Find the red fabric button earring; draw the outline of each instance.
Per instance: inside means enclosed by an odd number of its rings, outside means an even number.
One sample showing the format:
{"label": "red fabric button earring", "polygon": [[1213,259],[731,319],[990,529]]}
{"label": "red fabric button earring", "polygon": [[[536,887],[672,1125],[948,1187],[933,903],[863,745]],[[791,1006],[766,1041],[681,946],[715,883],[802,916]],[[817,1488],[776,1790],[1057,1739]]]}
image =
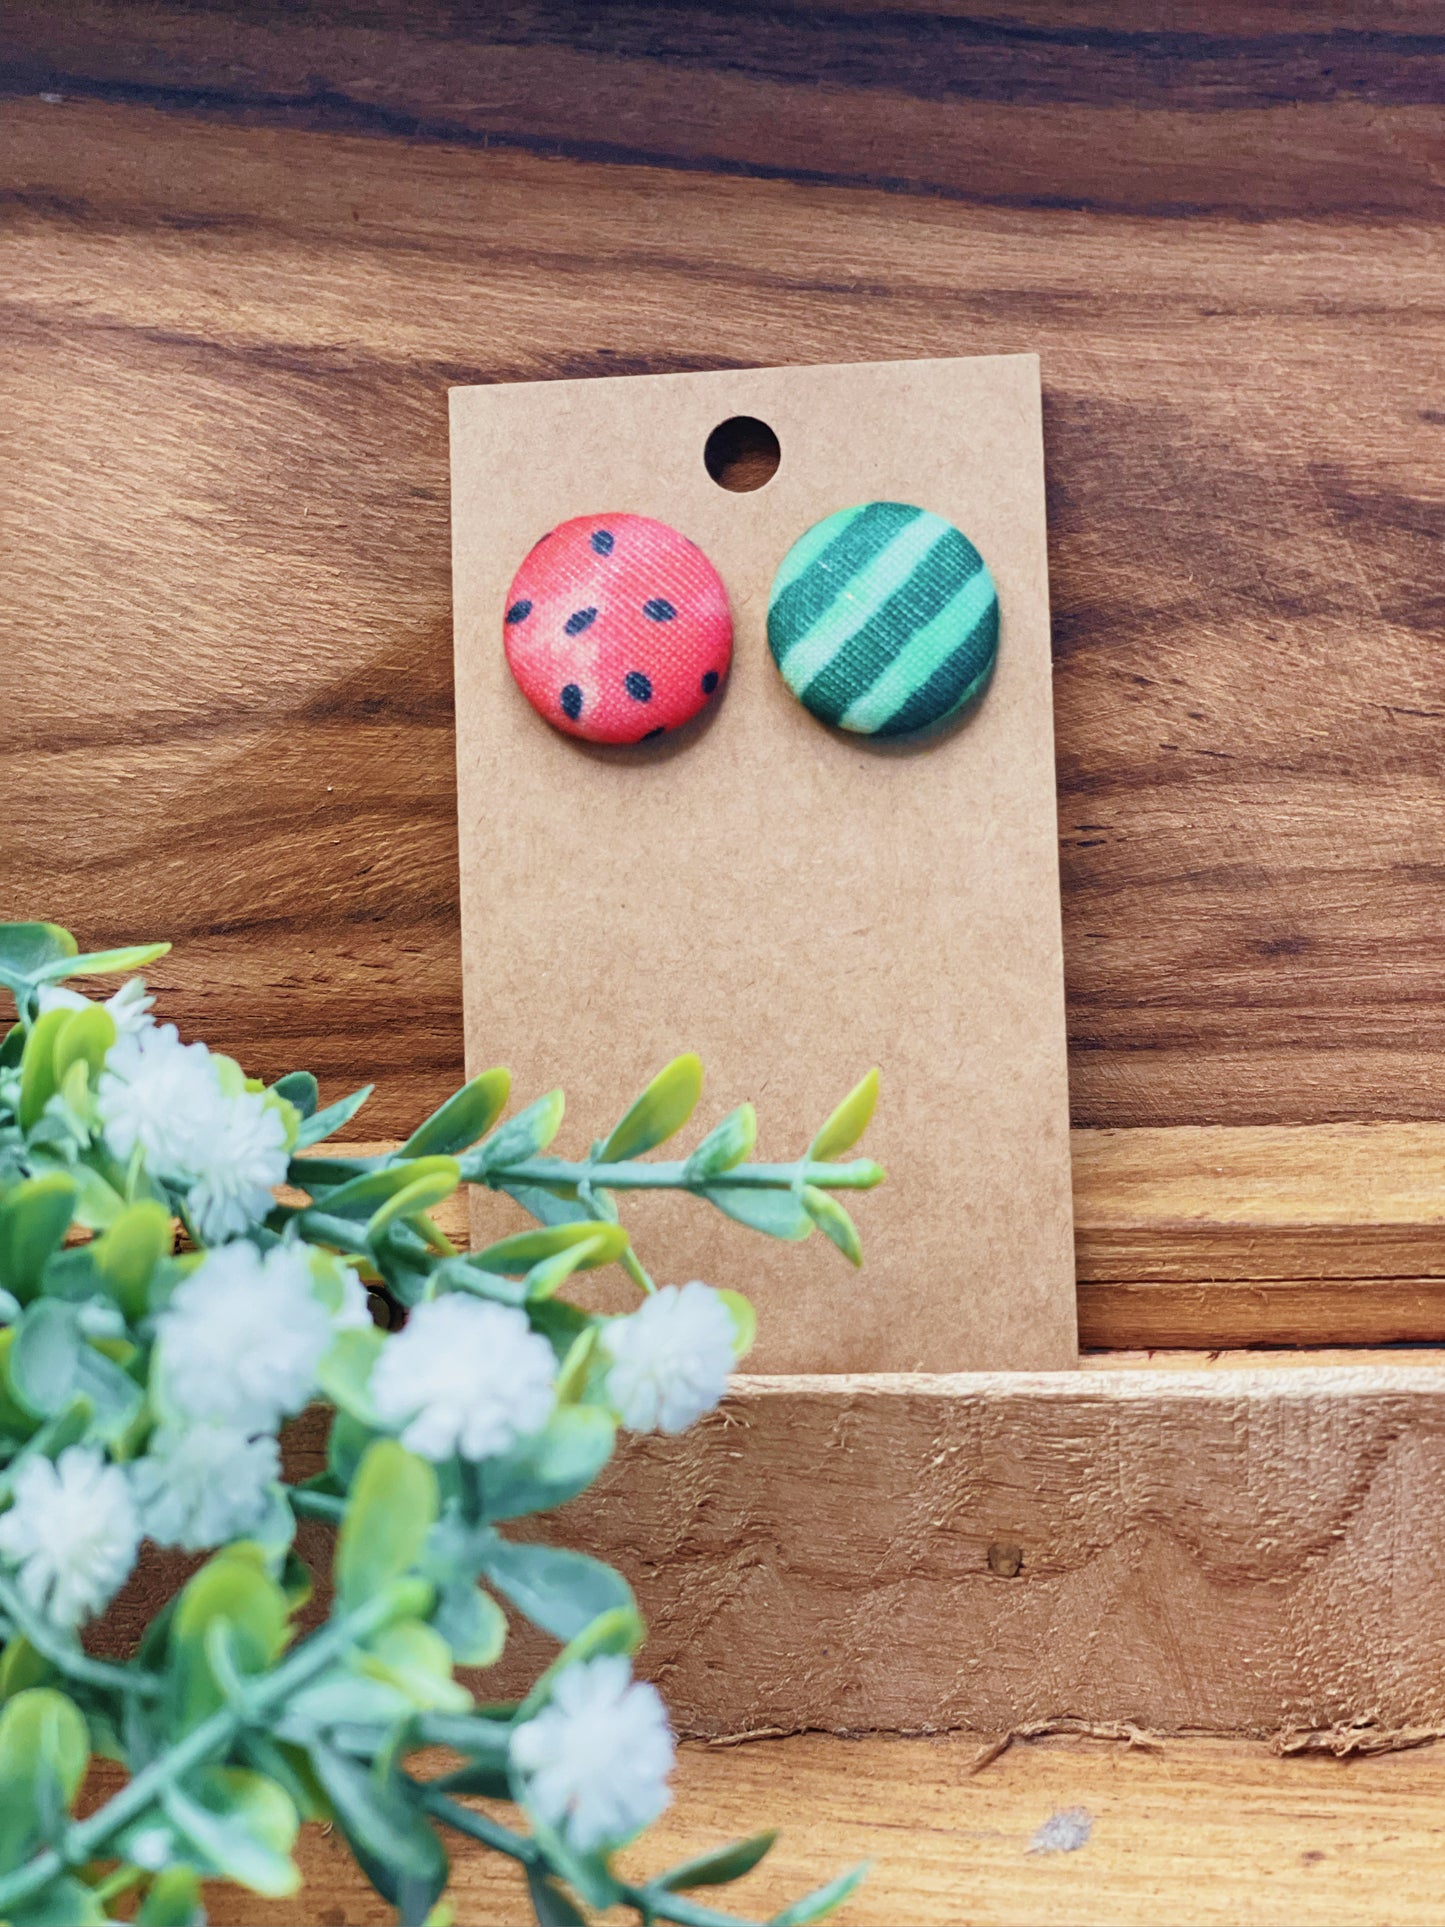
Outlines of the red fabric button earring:
{"label": "red fabric button earring", "polygon": [[645,516],[622,513],[574,517],[544,536],[526,556],[508,592],[502,633],[509,667],[524,695],[541,716],[567,734],[596,743],[631,744],[660,737],[695,717],[721,685],[731,661],[733,628],[727,595],[719,575],[697,545],[668,525]]}

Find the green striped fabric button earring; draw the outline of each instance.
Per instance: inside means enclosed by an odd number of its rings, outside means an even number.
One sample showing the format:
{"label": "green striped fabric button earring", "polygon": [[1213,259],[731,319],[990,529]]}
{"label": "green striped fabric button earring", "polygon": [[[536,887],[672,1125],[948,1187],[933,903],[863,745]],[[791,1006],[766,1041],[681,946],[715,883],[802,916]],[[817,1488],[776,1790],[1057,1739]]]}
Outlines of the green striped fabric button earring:
{"label": "green striped fabric button earring", "polygon": [[920,731],[961,709],[982,691],[993,669],[998,647],[999,611],[995,584],[978,550],[958,529],[936,514],[907,504],[879,501],[839,511],[814,525],[788,551],[773,582],[768,609],[768,643],[786,685],[819,720],[857,734],[892,737]]}

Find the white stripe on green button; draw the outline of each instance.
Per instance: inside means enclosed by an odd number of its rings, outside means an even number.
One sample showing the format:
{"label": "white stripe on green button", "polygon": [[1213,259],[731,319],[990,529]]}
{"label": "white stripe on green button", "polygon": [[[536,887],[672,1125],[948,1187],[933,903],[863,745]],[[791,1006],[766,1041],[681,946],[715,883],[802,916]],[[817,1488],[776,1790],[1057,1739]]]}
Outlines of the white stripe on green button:
{"label": "white stripe on green button", "polygon": [[901,503],[875,502],[840,511],[811,527],[791,548],[775,576],[768,611],[768,643],[788,688],[810,712],[825,722],[851,732],[888,737],[921,731],[961,709],[983,690],[995,664],[1000,615],[994,582],[978,551],[956,527],[929,511]]}

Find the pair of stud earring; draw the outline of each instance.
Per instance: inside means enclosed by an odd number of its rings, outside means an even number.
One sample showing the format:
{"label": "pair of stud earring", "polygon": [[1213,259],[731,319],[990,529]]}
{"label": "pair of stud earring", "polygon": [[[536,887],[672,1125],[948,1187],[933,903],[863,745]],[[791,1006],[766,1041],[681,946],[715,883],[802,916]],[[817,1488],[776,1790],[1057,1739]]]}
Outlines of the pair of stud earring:
{"label": "pair of stud earring", "polygon": [[[787,551],[773,580],[768,607],[768,646],[787,688],[814,717],[848,732],[881,737],[911,735],[954,715],[982,692],[995,664],[999,623],[997,590],[979,552],[963,533],[936,514],[910,505],[880,501],[841,510],[812,525]],[[701,548],[667,524],[638,514],[575,517],[552,531],[529,551],[509,590],[503,625],[507,661],[522,692],[541,716],[568,735],[599,743],[633,744],[659,738],[691,721],[723,687],[732,660],[733,624],[725,586]]]}

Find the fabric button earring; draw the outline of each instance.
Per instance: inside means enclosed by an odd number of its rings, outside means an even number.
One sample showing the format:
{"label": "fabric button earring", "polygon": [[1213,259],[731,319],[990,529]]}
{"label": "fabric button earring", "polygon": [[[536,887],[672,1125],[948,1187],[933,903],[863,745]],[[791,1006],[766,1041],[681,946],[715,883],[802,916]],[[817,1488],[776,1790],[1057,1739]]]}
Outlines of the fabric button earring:
{"label": "fabric button earring", "polygon": [[593,742],[628,745],[661,737],[692,719],[717,691],[731,663],[733,624],[723,582],[699,547],[670,526],[642,515],[620,513],[578,517],[562,524],[540,540],[525,557],[508,591],[503,624],[504,645],[510,670],[526,698],[542,717],[567,734]]}
{"label": "fabric button earring", "polygon": [[775,576],[768,608],[768,644],[784,681],[799,702],[823,722],[862,735],[890,737],[914,733],[953,715],[982,692],[993,670],[998,648],[999,608],[995,584],[979,552],[961,531],[936,514],[907,504],[879,501],[842,510],[813,525],[788,551]]}

